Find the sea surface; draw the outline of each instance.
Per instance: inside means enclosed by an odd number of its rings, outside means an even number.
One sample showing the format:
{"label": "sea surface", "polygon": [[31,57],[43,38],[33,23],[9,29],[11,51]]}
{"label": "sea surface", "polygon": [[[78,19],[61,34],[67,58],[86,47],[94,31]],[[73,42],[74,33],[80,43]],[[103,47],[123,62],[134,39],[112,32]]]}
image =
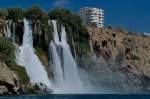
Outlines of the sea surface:
{"label": "sea surface", "polygon": [[32,95],[22,95],[14,96],[16,95],[12,96],[0,96],[0,99],[150,99],[150,94],[145,94],[147,93],[142,94],[141,93],[137,94],[48,94]]}

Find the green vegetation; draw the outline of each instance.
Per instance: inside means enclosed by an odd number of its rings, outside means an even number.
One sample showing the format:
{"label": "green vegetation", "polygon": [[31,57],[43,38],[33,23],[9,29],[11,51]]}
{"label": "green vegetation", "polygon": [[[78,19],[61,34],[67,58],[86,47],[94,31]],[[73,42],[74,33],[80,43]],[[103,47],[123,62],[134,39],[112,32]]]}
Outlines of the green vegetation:
{"label": "green vegetation", "polygon": [[123,26],[118,26],[116,29],[117,32],[125,32],[125,30]]}
{"label": "green vegetation", "polygon": [[44,28],[47,28],[48,26],[48,16],[40,7],[36,6],[33,6],[31,7],[25,11],[25,16],[26,18],[31,20],[34,21],[40,20],[42,24],[43,29]]}
{"label": "green vegetation", "polygon": [[140,58],[138,56],[134,55],[132,55],[131,58],[133,60],[140,60]]}
{"label": "green vegetation", "polygon": [[25,68],[21,66],[15,65],[15,67],[13,68],[16,72],[20,78],[20,82],[25,85],[29,84],[30,80],[29,76],[28,76]]}
{"label": "green vegetation", "polygon": [[37,6],[33,6],[31,7],[25,11],[25,17],[28,19],[35,20],[39,19],[37,20],[45,20],[49,18],[45,16],[47,16],[41,8]]}
{"label": "green vegetation", "polygon": [[11,8],[7,9],[7,14],[6,19],[10,19],[14,21],[15,22],[19,21],[17,20],[22,20],[24,17],[24,13],[23,9],[22,9],[19,7],[13,7],[15,8]]}
{"label": "green vegetation", "polygon": [[113,26],[111,24],[110,26],[109,24],[108,29],[113,30]]}
{"label": "green vegetation", "polygon": [[15,54],[15,48],[10,40],[9,40],[5,38],[2,38],[1,36],[0,41],[0,60],[4,61],[8,66],[12,67],[16,64],[15,61],[15,57],[16,59]]}

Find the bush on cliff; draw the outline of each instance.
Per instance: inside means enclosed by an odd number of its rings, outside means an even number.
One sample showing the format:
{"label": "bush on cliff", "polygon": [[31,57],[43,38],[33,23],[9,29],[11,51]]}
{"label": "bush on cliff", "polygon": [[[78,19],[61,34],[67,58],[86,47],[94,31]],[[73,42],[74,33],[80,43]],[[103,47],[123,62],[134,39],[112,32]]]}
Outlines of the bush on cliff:
{"label": "bush on cliff", "polygon": [[15,70],[18,75],[20,78],[20,82],[25,85],[29,84],[30,80],[30,79],[27,73],[25,68],[21,66],[15,65],[16,66],[12,69]]}
{"label": "bush on cliff", "polygon": [[9,20],[7,19],[12,20],[15,22],[19,21],[17,20],[22,20],[24,17],[24,12],[22,8],[18,7],[13,7],[15,8],[8,8],[7,10],[7,14],[6,19]]}
{"label": "bush on cliff", "polygon": [[39,20],[43,22],[47,21],[45,22],[47,23],[48,18],[47,14],[39,7],[37,6],[33,6],[31,7],[25,11],[25,16],[27,19],[36,20],[38,19]]}
{"label": "bush on cliff", "polygon": [[16,64],[15,61],[15,57],[16,59],[15,54],[15,47],[14,47],[12,42],[9,40],[5,38],[0,38],[0,60],[5,62],[8,66],[12,66]]}

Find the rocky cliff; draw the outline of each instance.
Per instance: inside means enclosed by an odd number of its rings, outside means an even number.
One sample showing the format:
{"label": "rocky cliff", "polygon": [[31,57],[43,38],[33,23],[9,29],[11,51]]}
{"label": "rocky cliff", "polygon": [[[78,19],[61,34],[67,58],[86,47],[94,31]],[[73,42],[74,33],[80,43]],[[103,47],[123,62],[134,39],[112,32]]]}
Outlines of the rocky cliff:
{"label": "rocky cliff", "polygon": [[90,36],[90,40],[91,50],[96,56],[96,58],[94,58],[95,65],[91,66],[91,70],[95,70],[96,75],[102,75],[103,77],[99,76],[98,78],[100,79],[100,77],[103,79],[102,83],[110,83],[105,86],[114,87],[113,89],[119,89],[117,90],[127,91],[127,90],[132,92],[144,90],[149,90],[150,86],[150,37],[148,36],[140,35],[128,33],[122,30],[118,29],[119,30],[114,30],[111,28],[106,29],[96,28],[88,28],[88,29]]}

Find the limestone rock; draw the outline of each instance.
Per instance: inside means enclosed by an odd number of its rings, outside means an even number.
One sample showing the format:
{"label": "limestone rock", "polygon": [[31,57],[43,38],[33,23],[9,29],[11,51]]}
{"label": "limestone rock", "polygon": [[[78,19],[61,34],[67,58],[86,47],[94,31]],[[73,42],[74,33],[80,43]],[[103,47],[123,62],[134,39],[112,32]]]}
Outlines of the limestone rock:
{"label": "limestone rock", "polygon": [[[110,29],[94,28],[90,28],[89,26],[88,30],[90,35],[90,42],[91,48],[98,58],[102,57],[105,62],[104,66],[114,66],[110,69],[116,69],[117,72],[121,72],[123,73],[117,75],[124,75],[124,74],[128,77],[126,78],[134,76],[132,77],[135,77],[130,79],[132,79],[131,81],[127,80],[128,81],[127,83],[123,83],[123,85],[125,89],[131,88],[135,89],[133,87],[142,89],[141,88],[149,90],[150,86],[150,42],[150,36],[146,36],[134,34],[130,34],[124,31],[117,31]],[[119,81],[121,80],[125,81],[122,79],[127,77],[121,77]],[[99,71],[103,69],[102,68],[102,65],[99,65],[101,68]],[[116,64],[115,66],[111,65],[109,64]],[[109,68],[107,67],[103,67],[104,69]],[[130,84],[126,84],[130,82],[132,82]],[[137,85],[139,87],[134,87]]]}
{"label": "limestone rock", "polygon": [[11,94],[15,94],[19,93],[20,87],[21,89],[21,84],[19,83],[19,79],[18,75],[5,64],[6,63],[0,62],[0,86],[4,86],[0,88],[2,89],[0,89],[3,94],[3,89],[5,93],[7,87],[9,93]]}
{"label": "limestone rock", "polygon": [[7,83],[14,85],[15,84],[14,81],[13,74],[11,70],[5,65],[7,64],[1,63],[0,64],[0,81],[5,81]]}

